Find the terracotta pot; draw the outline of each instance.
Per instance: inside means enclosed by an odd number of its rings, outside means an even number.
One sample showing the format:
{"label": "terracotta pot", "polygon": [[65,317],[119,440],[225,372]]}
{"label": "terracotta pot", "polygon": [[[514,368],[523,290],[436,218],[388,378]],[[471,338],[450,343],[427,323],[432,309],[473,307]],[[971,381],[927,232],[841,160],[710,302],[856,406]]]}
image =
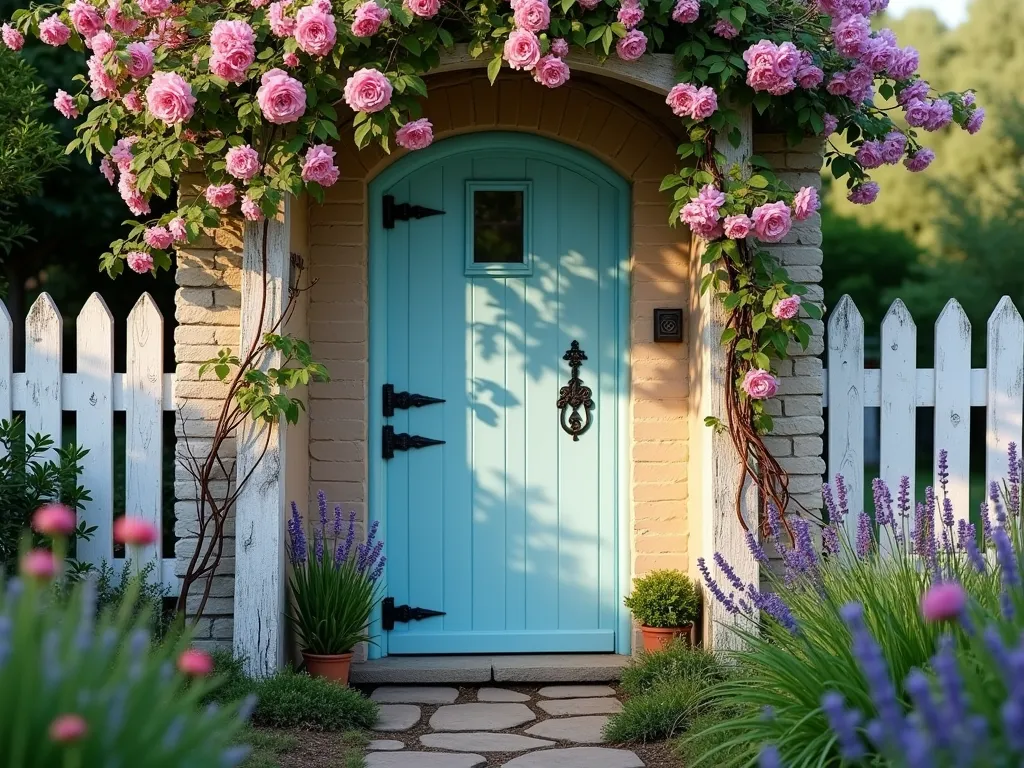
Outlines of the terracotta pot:
{"label": "terracotta pot", "polygon": [[303,650],[302,655],[305,662],[307,672],[313,677],[320,677],[337,683],[343,686],[347,686],[349,682],[350,669],[353,653],[323,655],[307,653]]}
{"label": "terracotta pot", "polygon": [[693,623],[678,627],[666,628],[660,628],[641,626],[644,648],[645,652],[653,652],[661,650],[676,638],[683,637],[687,638],[688,643],[692,645],[692,637]]}

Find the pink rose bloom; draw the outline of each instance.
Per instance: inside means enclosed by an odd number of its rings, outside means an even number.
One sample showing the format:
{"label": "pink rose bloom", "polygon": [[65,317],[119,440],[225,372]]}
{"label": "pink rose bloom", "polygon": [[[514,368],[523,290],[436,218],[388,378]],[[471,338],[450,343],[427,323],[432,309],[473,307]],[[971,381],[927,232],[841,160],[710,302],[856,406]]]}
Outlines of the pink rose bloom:
{"label": "pink rose bloom", "polygon": [[635,28],[644,19],[644,11],[638,0],[622,0],[617,15],[617,19],[627,30]]}
{"label": "pink rose bloom", "polygon": [[549,88],[559,87],[570,79],[570,71],[568,65],[560,58],[554,55],[546,55],[539,60],[533,72],[534,80]]}
{"label": "pink rose bloom", "polygon": [[432,124],[427,118],[410,121],[399,129],[396,134],[396,142],[399,146],[408,150],[417,150],[425,148],[431,144],[433,140]]}
{"label": "pink rose bloom", "polygon": [[112,36],[107,31],[101,31],[92,37],[87,43],[97,57],[102,58],[117,46]]}
{"label": "pink rose bloom", "polygon": [[965,128],[969,134],[974,135],[978,133],[981,129],[986,115],[985,109],[981,107],[977,107],[972,113],[967,122]]}
{"label": "pink rose bloom", "polygon": [[93,55],[87,61],[87,69],[93,98],[97,100],[117,98],[118,94],[118,88],[116,82],[106,69],[101,58],[97,55]]}
{"label": "pink rose bloom", "polygon": [[178,660],[177,666],[180,672],[189,677],[203,677],[212,673],[214,668],[213,660],[211,656],[203,651],[195,649],[189,649],[182,653]]}
{"label": "pink rose bloom", "polygon": [[856,185],[848,196],[848,200],[855,204],[868,205],[876,201],[880,191],[880,187],[876,182],[868,181]]}
{"label": "pink rose bloom", "polygon": [[641,31],[637,29],[633,29],[628,32],[626,36],[620,39],[616,45],[616,53],[621,60],[629,62],[638,60],[643,56],[646,51],[648,41],[646,35]]}
{"label": "pink rose bloom", "polygon": [[577,0],[577,4],[583,8],[587,10],[592,10],[599,4],[601,0]]}
{"label": "pink rose bloom", "polygon": [[726,203],[726,195],[716,187],[710,184],[706,184],[700,191],[696,199],[706,203],[716,209],[716,211]]}
{"label": "pink rose bloom", "polygon": [[108,157],[102,157],[99,164],[99,169],[101,173],[106,179],[111,186],[113,186],[117,179],[116,172]]}
{"label": "pink rose bloom", "polygon": [[323,187],[332,186],[339,178],[339,171],[334,162],[335,152],[331,147],[325,144],[318,144],[310,147],[305,154],[302,172],[302,180],[309,182],[314,182]]}
{"label": "pink rose bloom", "polygon": [[836,48],[844,55],[850,58],[857,58],[862,52],[868,43],[870,32],[870,21],[863,15],[853,15],[833,26],[833,35]]}
{"label": "pink rose bloom", "polygon": [[813,65],[808,66],[802,66],[797,72],[795,78],[797,83],[800,87],[808,90],[816,88],[824,81],[824,71],[818,67]]}
{"label": "pink rose bloom", "polygon": [[134,215],[139,216],[148,215],[150,212],[150,206],[148,200],[138,191],[136,175],[128,171],[122,171],[121,175],[118,181],[118,190],[123,200]]}
{"label": "pink rose bloom", "polygon": [[356,112],[376,113],[386,108],[391,102],[393,91],[393,86],[384,74],[375,69],[363,68],[354,73],[345,84],[344,93],[344,98],[349,107]]}
{"label": "pink rose bloom", "polygon": [[777,87],[782,81],[776,68],[776,61],[778,49],[774,44],[767,40],[762,40],[747,49],[742,56],[747,65],[747,84],[756,91],[769,91]]}
{"label": "pink rose bloom", "polygon": [[58,90],[53,103],[55,108],[67,119],[77,118],[80,114],[75,104],[74,98],[64,90]]}
{"label": "pink rose bloom", "polygon": [[144,274],[151,271],[153,267],[153,258],[148,252],[140,251],[131,251],[126,256],[126,261],[130,269],[134,272],[140,274]]}
{"label": "pink rose bloom", "polygon": [[324,13],[312,6],[308,6],[299,10],[296,17],[296,26],[294,34],[300,49],[312,55],[319,56],[324,56],[330,53],[336,42],[336,24],[333,15]]}
{"label": "pink rose bloom", "polygon": [[153,70],[154,56],[153,52],[146,43],[134,42],[129,44],[126,49],[128,56],[125,66],[127,72],[134,79],[139,80],[149,75]]}
{"label": "pink rose bloom", "polygon": [[515,70],[530,70],[534,68],[540,59],[541,53],[539,40],[534,33],[524,29],[517,29],[511,32],[504,45],[503,52],[504,57],[508,62],[510,67]]}
{"label": "pink rose bloom", "polygon": [[707,201],[698,198],[692,200],[681,209],[680,220],[690,228],[692,232],[703,238],[709,239],[717,235],[720,230],[719,219],[720,221],[719,207],[712,204]]}
{"label": "pink rose bloom", "polygon": [[883,164],[882,149],[881,144],[876,141],[865,141],[856,152],[856,158],[862,167],[869,169],[874,169],[879,167]]}
{"label": "pink rose bloom", "polygon": [[119,170],[124,171],[130,171],[133,158],[133,154],[131,148],[139,140],[137,136],[128,136],[118,141],[111,150],[110,154],[111,158],[116,164]]}
{"label": "pink rose bloom", "polygon": [[213,206],[222,210],[227,209],[236,202],[237,194],[235,186],[231,183],[227,183],[222,185],[209,185],[206,189],[204,194],[207,201]]}
{"label": "pink rose bloom", "polygon": [[547,29],[550,23],[550,8],[546,0],[521,0],[517,3],[514,14],[515,27],[536,33]]}
{"label": "pink rose bloom", "polygon": [[700,10],[700,4],[699,0],[678,0],[672,12],[672,19],[678,23],[687,24],[696,21],[699,16]]}
{"label": "pink rose bloom", "polygon": [[823,116],[823,122],[824,126],[823,131],[823,135],[830,136],[836,132],[838,128],[838,119],[834,116],[828,113]]}
{"label": "pink rose bloom", "polygon": [[403,0],[403,6],[416,16],[423,18],[431,18],[437,14],[440,8],[440,0]]}
{"label": "pink rose bloom", "polygon": [[821,204],[816,187],[802,187],[795,195],[793,204],[794,218],[798,221],[803,221],[807,219],[820,209]]}
{"label": "pink rose bloom", "polygon": [[187,231],[184,219],[180,217],[174,217],[168,224],[168,230],[174,239],[175,242],[185,242],[187,239]]}
{"label": "pink rose bloom", "polygon": [[918,98],[909,102],[905,106],[905,118],[908,124],[912,127],[923,127],[928,121],[931,116],[931,104]]}
{"label": "pink rose bloom", "polygon": [[283,61],[284,65],[293,68],[298,67],[300,63],[299,57],[293,52],[286,52],[283,57]]}
{"label": "pink rose bloom", "polygon": [[377,33],[382,24],[389,18],[390,12],[371,0],[368,0],[356,8],[351,32],[358,37],[369,37]]}
{"label": "pink rose bloom", "polygon": [[71,32],[69,28],[62,22],[58,16],[52,15],[47,18],[39,24],[39,39],[46,44],[53,46],[60,46],[65,44],[69,40]]}
{"label": "pink rose bloom", "polygon": [[138,7],[147,15],[153,17],[159,16],[167,10],[171,4],[171,0],[136,0]]}
{"label": "pink rose bloom", "polygon": [[170,247],[173,241],[173,236],[167,228],[159,226],[148,227],[143,236],[144,242],[151,247],[160,250],[165,250]]}
{"label": "pink rose bloom", "polygon": [[774,243],[779,242],[789,233],[791,226],[791,212],[789,207],[785,202],[777,201],[756,207],[752,213],[755,234],[760,241],[767,243]]}
{"label": "pink rose bloom", "polygon": [[137,114],[142,112],[144,108],[141,98],[136,90],[131,90],[122,97],[122,102],[126,109],[133,114]]}
{"label": "pink rose bloom", "polygon": [[884,37],[875,37],[869,39],[862,52],[860,58],[861,62],[867,65],[876,73],[883,73],[892,67],[897,55],[897,50]]}
{"label": "pink rose bloom", "polygon": [[85,0],[77,0],[68,8],[69,16],[73,25],[83,39],[89,40],[104,29],[105,23],[103,17],[95,7]]}
{"label": "pink rose bloom", "polygon": [[965,107],[973,106],[976,102],[976,96],[974,92],[968,91],[963,94],[962,98],[962,102]]}
{"label": "pink rose bloom", "polygon": [[[569,46],[567,42],[564,38],[557,38],[551,41],[550,50],[551,54],[563,58],[569,54]],[[965,97],[965,105],[966,103],[966,95]]]}
{"label": "pink rose bloom", "polygon": [[842,96],[849,94],[849,87],[847,83],[847,75],[843,72],[835,72],[826,87],[826,89],[831,95]]}
{"label": "pink rose bloom", "polygon": [[951,123],[953,119],[953,108],[950,103],[942,99],[938,99],[932,103],[929,115],[923,127],[927,131],[934,131],[942,129]]}
{"label": "pink rose bloom", "polygon": [[777,393],[779,384],[778,379],[768,371],[757,369],[749,369],[742,380],[742,388],[747,395],[752,399],[759,400],[771,398]]}
{"label": "pink rose bloom", "polygon": [[140,20],[134,19],[122,13],[121,8],[120,0],[113,0],[112,2],[108,0],[108,9],[105,15],[105,19],[110,26],[116,31],[125,35],[133,35],[142,24]]}
{"label": "pink rose bloom", "polygon": [[17,51],[23,47],[24,41],[23,35],[9,24],[4,23],[0,29],[0,38],[2,38],[3,42],[10,50]]}
{"label": "pink rose bloom", "polygon": [[36,531],[49,537],[66,536],[72,533],[76,527],[76,516],[75,511],[63,504],[57,503],[50,503],[40,507],[34,514],[32,520],[32,528]]}
{"label": "pink rose bloom", "polygon": [[794,77],[802,62],[801,52],[791,42],[785,42],[778,46],[775,53],[774,68],[780,79],[789,79]]}
{"label": "pink rose bloom", "polygon": [[935,154],[933,150],[926,148],[921,148],[904,160],[904,164],[907,169],[912,172],[921,172],[928,168],[935,158]]}
{"label": "pink rose bloom", "polygon": [[693,102],[691,116],[696,120],[701,121],[707,119],[717,111],[718,105],[717,95],[712,87],[704,86],[697,90],[695,98]]}
{"label": "pink rose bloom", "polygon": [[751,219],[742,213],[737,215],[727,216],[724,221],[724,233],[726,237],[735,240],[739,240],[747,238],[752,230],[753,225]]}
{"label": "pink rose bloom", "polygon": [[292,4],[292,0],[278,0],[269,4],[268,17],[272,33],[276,36],[281,37],[287,37],[291,35],[295,28],[296,23],[294,18],[288,17],[285,13],[285,9]]}
{"label": "pink rose bloom", "polygon": [[929,622],[951,621],[956,619],[963,613],[967,600],[967,596],[962,586],[954,582],[944,582],[932,586],[921,598],[920,607],[922,617]]}
{"label": "pink rose bloom", "polygon": [[892,62],[886,72],[895,79],[906,79],[914,75],[917,71],[920,61],[919,52],[914,48],[909,46],[895,51]]}
{"label": "pink rose bloom", "polygon": [[186,122],[192,117],[196,100],[189,83],[175,72],[156,72],[145,92],[149,113],[169,126]]}
{"label": "pink rose bloom", "polygon": [[115,542],[133,546],[144,546],[154,544],[158,538],[158,531],[156,526],[145,519],[126,515],[115,520],[113,530]]}
{"label": "pink rose bloom", "polygon": [[772,309],[772,314],[776,319],[785,320],[792,319],[797,316],[801,304],[801,300],[799,296],[792,296],[780,300],[775,303]]}
{"label": "pink rose bloom", "polygon": [[270,123],[283,124],[295,122],[304,114],[306,107],[306,92],[301,83],[280,69],[272,69],[263,75],[260,87],[257,91],[257,101],[264,116]]}
{"label": "pink rose bloom", "polygon": [[249,221],[260,221],[264,218],[263,213],[258,204],[249,198],[245,198],[241,204],[241,211],[245,219]]}
{"label": "pink rose bloom", "polygon": [[86,734],[88,729],[85,720],[77,714],[63,714],[53,720],[48,729],[48,734],[51,741],[60,744],[69,744],[81,740]]}
{"label": "pink rose bloom", "polygon": [[692,116],[694,102],[697,96],[697,88],[691,84],[687,83],[678,83],[670,89],[666,99],[666,104],[668,104],[675,115],[679,117],[688,117]]}
{"label": "pink rose bloom", "polygon": [[712,30],[713,33],[718,36],[729,40],[733,39],[739,35],[739,29],[729,22],[723,19],[719,19],[715,24]]}
{"label": "pink rose bloom", "polygon": [[55,556],[50,551],[43,549],[32,549],[21,558],[20,568],[22,575],[42,581],[50,580],[59,572]]}
{"label": "pink rose bloom", "polygon": [[260,170],[260,162],[258,152],[247,144],[230,148],[225,155],[226,167],[226,172],[238,179],[246,181],[255,176]]}
{"label": "pink rose bloom", "polygon": [[896,164],[901,160],[906,149],[907,142],[907,138],[901,131],[892,131],[886,135],[881,147],[881,153],[884,162],[891,165]]}
{"label": "pink rose bloom", "polygon": [[210,59],[210,72],[233,83],[242,83],[246,79],[245,72],[255,59],[255,34],[251,27],[243,21],[226,21],[222,20],[215,23],[211,36],[211,46],[214,52]]}

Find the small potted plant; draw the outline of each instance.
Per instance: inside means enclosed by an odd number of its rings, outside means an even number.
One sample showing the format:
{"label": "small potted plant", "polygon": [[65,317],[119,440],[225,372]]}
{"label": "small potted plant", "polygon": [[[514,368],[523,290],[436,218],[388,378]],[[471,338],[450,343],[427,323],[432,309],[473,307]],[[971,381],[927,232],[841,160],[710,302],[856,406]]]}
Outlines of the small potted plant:
{"label": "small potted plant", "polygon": [[680,571],[667,569],[654,571],[635,579],[632,593],[623,600],[641,626],[645,652],[658,651],[674,639],[684,635],[692,641],[693,626],[698,614],[699,600],[697,589],[692,580]]}
{"label": "small potted plant", "polygon": [[371,612],[379,599],[379,581],[384,567],[383,542],[376,539],[378,524],[372,523],[366,542],[355,546],[355,512],[351,512],[345,529],[340,506],[335,508],[332,521],[328,519],[326,498],[321,490],[318,494],[319,519],[312,532],[312,542],[308,541],[304,522],[294,501],[288,527],[290,540],[289,555],[292,566],[290,581],[291,597],[289,615],[297,634],[307,672],[313,677],[323,677],[347,686],[354,645],[370,639],[366,632]]}

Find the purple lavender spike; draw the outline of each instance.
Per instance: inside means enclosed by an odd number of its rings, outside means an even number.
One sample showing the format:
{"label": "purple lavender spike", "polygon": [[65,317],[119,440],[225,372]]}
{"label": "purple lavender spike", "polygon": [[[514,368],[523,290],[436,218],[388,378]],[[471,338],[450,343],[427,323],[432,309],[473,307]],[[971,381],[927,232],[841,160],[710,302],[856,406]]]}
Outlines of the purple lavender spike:
{"label": "purple lavender spike", "polygon": [[841,616],[851,631],[852,641],[851,649],[861,668],[880,720],[884,724],[887,739],[894,743],[898,740],[903,724],[903,712],[890,677],[889,669],[878,643],[871,634],[864,621],[863,608],[859,603],[849,603],[840,609]]}
{"label": "purple lavender spike", "polygon": [[777,747],[772,744],[767,744],[762,747],[758,757],[758,768],[783,768],[782,759]]}
{"label": "purple lavender spike", "polygon": [[852,709],[847,709],[842,695],[835,691],[825,692],[821,699],[821,706],[831,729],[835,735],[841,756],[845,762],[858,762],[865,754],[865,749],[863,743],[859,737],[857,731],[861,716],[859,711]]}
{"label": "purple lavender spike", "polygon": [[713,557],[714,561],[718,567],[732,586],[734,590],[741,592],[745,589],[744,583],[738,576],[733,568],[720,552],[715,552]]}
{"label": "purple lavender spike", "polygon": [[835,555],[839,553],[840,546],[838,533],[832,523],[824,527],[822,533],[822,550],[825,555]]}
{"label": "purple lavender spike", "polygon": [[948,451],[945,449],[940,449],[938,459],[937,473],[939,482],[944,495],[947,491],[949,474],[948,467]]}
{"label": "purple lavender spike", "polygon": [[901,477],[898,496],[898,507],[901,512],[902,517],[907,518],[911,507],[910,477],[905,475]]}
{"label": "purple lavender spike", "polygon": [[866,512],[861,512],[858,517],[858,524],[855,544],[857,556],[862,559],[866,557],[870,552],[872,548],[873,538],[870,518]]}
{"label": "purple lavender spike", "polygon": [[844,520],[849,513],[848,494],[848,490],[845,484],[844,475],[838,474],[835,477],[837,492],[840,521]]}
{"label": "purple lavender spike", "polygon": [[887,485],[881,478],[875,478],[872,482],[873,499],[875,512],[875,522],[880,527],[888,526],[893,524],[894,519],[891,494]]}
{"label": "purple lavender spike", "polygon": [[352,510],[349,517],[349,523],[348,528],[344,542],[339,544],[336,552],[335,561],[336,565],[346,562],[351,552],[355,537],[355,529],[356,511]]}
{"label": "purple lavender spike", "polygon": [[307,544],[303,522],[296,503],[293,501],[291,504],[292,513],[288,523],[288,528],[291,544],[289,552],[292,564],[304,563],[307,558]]}
{"label": "purple lavender spike", "polygon": [[387,560],[386,556],[381,556],[369,579],[373,582],[377,582],[381,577]]}
{"label": "purple lavender spike", "polygon": [[828,512],[829,522],[838,524],[839,520],[839,512],[832,487],[829,483],[822,483],[822,495],[826,508]]}
{"label": "purple lavender spike", "polygon": [[752,531],[746,532],[746,540],[748,549],[757,562],[767,565],[769,563],[769,559]]}
{"label": "purple lavender spike", "polygon": [[726,609],[730,613],[736,615],[739,610],[734,601],[730,596],[726,596],[724,592],[719,585],[711,576],[704,558],[700,557],[697,562],[699,570],[709,590],[712,594]]}
{"label": "purple lavender spike", "polygon": [[318,490],[317,495],[317,500],[320,525],[322,533],[326,529],[328,516],[328,508],[326,496],[324,490]]}
{"label": "purple lavender spike", "polygon": [[334,517],[333,534],[336,541],[340,537],[342,529],[342,509],[340,504],[335,506],[334,513]]}

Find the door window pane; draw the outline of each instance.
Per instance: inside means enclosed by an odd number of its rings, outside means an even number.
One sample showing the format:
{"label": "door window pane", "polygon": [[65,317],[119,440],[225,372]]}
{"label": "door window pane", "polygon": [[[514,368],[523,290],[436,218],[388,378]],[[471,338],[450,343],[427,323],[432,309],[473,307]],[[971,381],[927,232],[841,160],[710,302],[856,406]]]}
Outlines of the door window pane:
{"label": "door window pane", "polygon": [[479,264],[524,264],[524,189],[499,190],[493,189],[478,189],[473,191],[473,262]]}

